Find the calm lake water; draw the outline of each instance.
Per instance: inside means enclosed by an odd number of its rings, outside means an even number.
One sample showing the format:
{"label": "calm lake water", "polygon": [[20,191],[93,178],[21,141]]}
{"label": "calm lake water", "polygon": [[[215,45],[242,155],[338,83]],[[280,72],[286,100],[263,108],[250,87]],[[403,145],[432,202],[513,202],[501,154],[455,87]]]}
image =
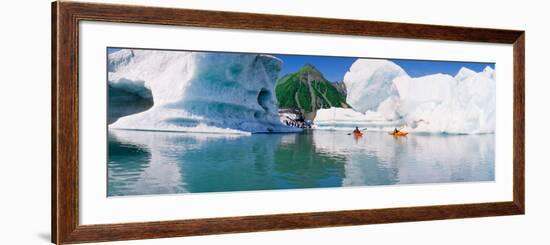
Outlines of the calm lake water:
{"label": "calm lake water", "polygon": [[108,137],[108,196],[238,191],[354,186],[363,186],[481,181],[494,181],[495,138],[493,134],[479,135],[412,135],[396,138],[382,132],[367,132],[362,138],[355,138],[341,131],[312,131],[296,134],[256,134],[249,136],[210,134],[110,130]]}

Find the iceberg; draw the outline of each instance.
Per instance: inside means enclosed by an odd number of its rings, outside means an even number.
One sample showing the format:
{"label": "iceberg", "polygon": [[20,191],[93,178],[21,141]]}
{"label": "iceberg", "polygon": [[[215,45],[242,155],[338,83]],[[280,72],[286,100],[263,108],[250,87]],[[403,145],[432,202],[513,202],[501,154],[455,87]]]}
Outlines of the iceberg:
{"label": "iceberg", "polygon": [[137,113],[119,113],[120,117],[111,118],[109,128],[114,129],[226,133],[239,133],[292,132],[300,129],[285,126],[280,122],[274,88],[277,77],[283,62],[273,56],[254,54],[221,53],[123,49],[108,55],[108,88],[136,97],[153,101],[149,107],[145,106]]}
{"label": "iceberg", "polygon": [[347,92],[346,103],[356,110],[364,113],[368,110],[376,110],[380,103],[392,96],[398,96],[398,92],[393,82],[396,77],[406,75],[405,71],[400,67],[392,62],[387,60],[377,59],[359,59],[354,62],[344,77],[344,82]]}
{"label": "iceberg", "polygon": [[471,76],[475,75],[476,73],[476,72],[470,69],[463,67],[456,73],[455,78],[458,81],[462,81]]}
{"label": "iceberg", "polygon": [[332,129],[336,130],[339,129],[343,130],[348,129],[352,129],[357,126],[358,127],[363,127],[367,123],[369,119],[362,113],[353,110],[349,108],[337,108],[333,107],[326,109],[319,109],[314,120],[314,124],[315,128],[322,129]]}
{"label": "iceberg", "polygon": [[357,127],[374,131],[389,131],[402,125],[404,121],[398,120],[387,120],[383,114],[376,112],[369,111],[365,113],[358,112],[350,108],[339,108],[331,107],[333,108],[319,109],[314,120],[314,126],[316,129],[331,130],[336,130],[351,131]]}
{"label": "iceberg", "polygon": [[[358,120],[366,122],[374,120],[368,114],[383,118],[387,124],[400,122],[407,125],[406,129],[413,132],[461,134],[470,134],[491,133],[495,131],[496,94],[495,72],[489,65],[482,72],[476,72],[463,67],[455,76],[443,74],[435,74],[412,78],[401,68],[391,61],[375,59],[358,59],[351,67],[344,77],[348,95],[346,99],[355,111],[368,117]],[[341,121],[347,120],[344,116],[340,119],[332,119]],[[349,120],[350,124],[362,124]],[[328,121],[327,117],[321,121]],[[356,119],[362,117],[357,115]]]}

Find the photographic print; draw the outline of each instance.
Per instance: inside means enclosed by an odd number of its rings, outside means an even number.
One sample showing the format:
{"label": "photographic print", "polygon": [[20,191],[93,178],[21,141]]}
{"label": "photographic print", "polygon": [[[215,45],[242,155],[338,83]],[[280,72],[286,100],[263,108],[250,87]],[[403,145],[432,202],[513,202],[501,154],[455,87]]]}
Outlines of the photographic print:
{"label": "photographic print", "polygon": [[496,84],[495,63],[418,60],[389,58],[347,57],[143,49],[109,47],[107,51],[107,132],[108,138],[107,169],[107,196],[117,196],[325,188],[495,181],[495,138]]}

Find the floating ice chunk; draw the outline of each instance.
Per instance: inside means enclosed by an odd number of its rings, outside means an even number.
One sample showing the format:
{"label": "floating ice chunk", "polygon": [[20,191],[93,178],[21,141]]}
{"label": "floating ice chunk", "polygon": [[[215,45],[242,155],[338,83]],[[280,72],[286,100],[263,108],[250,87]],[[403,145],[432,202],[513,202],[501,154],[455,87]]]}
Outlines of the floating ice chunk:
{"label": "floating ice chunk", "polygon": [[400,105],[400,100],[398,96],[391,96],[386,99],[380,103],[376,111],[379,115],[380,115],[386,120],[396,120],[400,118],[401,117],[398,112],[398,109]]}
{"label": "floating ice chunk", "polygon": [[120,118],[110,125],[110,128],[144,130],[208,132],[278,132],[297,131],[280,123],[274,88],[277,76],[281,69],[282,62],[277,58],[266,55],[223,53],[163,51],[155,50],[121,50],[109,55],[108,80],[110,86],[143,96],[152,95],[154,105],[146,111]]}
{"label": "floating ice chunk", "polygon": [[461,81],[467,79],[467,78],[476,74],[477,74],[476,72],[470,69],[463,67],[457,72],[457,73],[454,78],[458,81]]}
{"label": "floating ice chunk", "polygon": [[350,108],[336,108],[319,109],[313,123],[317,129],[338,130],[343,130],[351,132],[356,127],[363,129],[381,131],[390,131],[404,123],[400,120],[387,120],[385,116],[378,112],[367,111],[366,113],[358,112]]}
{"label": "floating ice chunk", "polygon": [[411,131],[416,132],[466,134],[491,133],[495,130],[496,91],[495,74],[494,69],[488,66],[483,71],[478,73],[463,67],[454,77],[443,74],[436,74],[414,78],[409,76],[393,62],[385,60],[358,59],[346,75],[344,80],[348,89],[347,102],[358,112],[365,112],[372,110],[389,122],[401,119],[408,125]]}
{"label": "floating ice chunk", "polygon": [[376,110],[379,104],[391,96],[397,96],[398,92],[393,82],[396,77],[406,75],[405,71],[400,67],[392,62],[387,60],[373,59],[359,59],[354,62],[344,77],[344,81],[347,91],[347,95],[346,102],[356,110],[363,113],[369,110]]}

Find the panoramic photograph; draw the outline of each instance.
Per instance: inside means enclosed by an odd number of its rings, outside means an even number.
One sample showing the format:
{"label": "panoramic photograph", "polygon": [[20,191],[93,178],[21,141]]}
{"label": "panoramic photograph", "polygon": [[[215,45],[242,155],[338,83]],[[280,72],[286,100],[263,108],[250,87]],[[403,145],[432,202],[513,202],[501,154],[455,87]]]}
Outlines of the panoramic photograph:
{"label": "panoramic photograph", "polygon": [[385,58],[347,57],[168,50],[109,47],[107,51],[107,193],[109,197],[122,196],[276,190],[454,183],[495,181],[495,136],[496,90],[495,63],[440,61]]}

